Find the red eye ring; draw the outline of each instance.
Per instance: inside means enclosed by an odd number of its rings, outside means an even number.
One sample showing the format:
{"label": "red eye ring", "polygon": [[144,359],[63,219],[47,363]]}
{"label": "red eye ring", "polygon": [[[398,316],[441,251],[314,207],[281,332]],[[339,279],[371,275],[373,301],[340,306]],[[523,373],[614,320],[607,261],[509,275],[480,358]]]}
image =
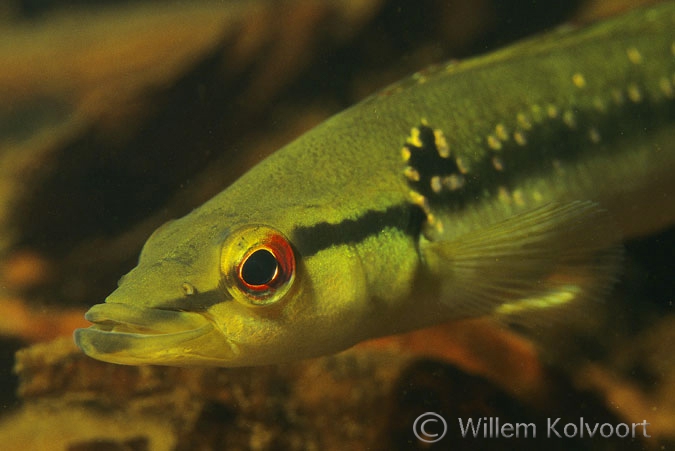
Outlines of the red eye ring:
{"label": "red eye ring", "polygon": [[260,224],[250,224],[232,230],[223,242],[220,255],[221,285],[233,299],[245,305],[259,307],[273,304],[284,298],[293,285],[295,279],[296,263],[294,250],[288,239],[278,230],[269,226]]}
{"label": "red eye ring", "polygon": [[259,245],[251,248],[246,254],[237,267],[237,277],[242,286],[253,294],[266,292],[275,289],[289,281],[295,271],[295,258],[291,246],[285,238],[277,233],[268,236]]}
{"label": "red eye ring", "polygon": [[281,277],[279,269],[278,257],[273,250],[266,247],[253,248],[244,258],[238,267],[237,276],[242,285],[246,288],[252,291],[263,291],[273,287],[277,284]]}

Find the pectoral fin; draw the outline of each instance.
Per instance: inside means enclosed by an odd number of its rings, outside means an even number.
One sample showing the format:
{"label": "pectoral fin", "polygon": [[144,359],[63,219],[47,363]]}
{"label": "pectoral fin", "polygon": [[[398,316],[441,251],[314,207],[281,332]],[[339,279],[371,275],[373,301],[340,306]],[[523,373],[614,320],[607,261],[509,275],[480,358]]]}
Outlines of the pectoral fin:
{"label": "pectoral fin", "polygon": [[613,284],[620,266],[621,248],[619,235],[607,212],[591,201],[576,201],[563,204],[553,203],[483,226],[472,227],[470,231],[450,239],[433,241],[424,240],[420,244],[420,250],[427,269],[438,283],[439,295],[444,306],[449,308],[453,317],[476,316],[494,314],[509,322],[515,322],[527,326],[548,325],[563,319],[562,311],[584,316],[583,304],[587,301],[600,300]]}

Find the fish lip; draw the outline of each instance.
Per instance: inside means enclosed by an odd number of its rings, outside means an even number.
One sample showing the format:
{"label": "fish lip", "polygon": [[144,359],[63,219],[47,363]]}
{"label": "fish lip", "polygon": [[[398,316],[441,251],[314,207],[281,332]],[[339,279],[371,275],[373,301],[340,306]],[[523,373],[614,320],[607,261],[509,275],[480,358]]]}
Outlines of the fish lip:
{"label": "fish lip", "polygon": [[[186,364],[221,365],[223,361],[231,360],[236,352],[236,347],[227,340],[207,317],[199,313],[182,311],[138,307],[127,304],[107,303],[94,305],[85,315],[86,319],[94,323],[90,328],[77,329],[74,333],[74,341],[90,357],[107,362],[130,365],[156,364],[178,366]],[[218,342],[218,355],[213,355],[212,343]]]}
{"label": "fish lip", "polygon": [[211,323],[206,317],[198,313],[185,311],[139,307],[127,304],[110,302],[94,305],[85,314],[85,319],[93,323],[90,329],[104,332],[122,334],[153,335],[160,335],[180,333],[201,328]]}

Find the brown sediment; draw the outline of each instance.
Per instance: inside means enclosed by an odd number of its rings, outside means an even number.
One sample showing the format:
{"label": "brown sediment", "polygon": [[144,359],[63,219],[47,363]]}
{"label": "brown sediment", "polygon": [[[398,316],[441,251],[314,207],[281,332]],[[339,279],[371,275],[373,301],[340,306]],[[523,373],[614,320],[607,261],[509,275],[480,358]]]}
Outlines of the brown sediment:
{"label": "brown sediment", "polygon": [[[581,416],[604,422],[618,423],[620,419],[612,413],[591,393],[575,389],[563,375],[547,370],[542,372],[542,379],[549,387],[548,404],[535,406],[530,395],[514,396],[493,383],[440,360],[380,347],[354,349],[333,356],[276,366],[245,368],[187,368],[118,366],[95,361],[83,355],[68,338],[19,351],[15,370],[20,378],[21,407],[0,422],[0,435],[4,445],[14,449],[63,449],[92,450],[104,445],[119,449],[185,450],[202,449],[424,449],[424,444],[416,439],[412,428],[416,417],[430,411],[441,415],[449,422],[448,436],[442,444],[457,444],[461,450],[489,444],[494,449],[507,449],[514,443],[506,439],[474,439],[464,443],[456,426],[458,418],[499,417],[501,422],[534,422],[543,431],[548,416],[562,417],[565,423]],[[518,443],[519,449],[570,449],[540,437]],[[646,443],[639,438],[629,444],[609,438],[600,449],[640,449]],[[564,442],[564,446],[589,446],[590,440],[579,438]]]}

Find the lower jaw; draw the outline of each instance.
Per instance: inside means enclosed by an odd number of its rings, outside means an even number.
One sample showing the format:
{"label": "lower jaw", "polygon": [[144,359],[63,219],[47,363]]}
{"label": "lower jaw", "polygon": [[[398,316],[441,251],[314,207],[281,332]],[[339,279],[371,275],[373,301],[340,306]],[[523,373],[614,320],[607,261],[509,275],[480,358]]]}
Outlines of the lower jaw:
{"label": "lower jaw", "polygon": [[[106,362],[129,365],[144,365],[149,364],[178,366],[185,365],[226,366],[225,362],[233,357],[232,347],[221,337],[214,337],[215,329],[209,324],[196,329],[166,334],[145,334],[129,332],[118,332],[95,326],[85,329],[76,330],[74,336],[76,344],[90,357]],[[219,341],[215,347],[214,341]],[[219,352],[214,353],[219,348]]]}

